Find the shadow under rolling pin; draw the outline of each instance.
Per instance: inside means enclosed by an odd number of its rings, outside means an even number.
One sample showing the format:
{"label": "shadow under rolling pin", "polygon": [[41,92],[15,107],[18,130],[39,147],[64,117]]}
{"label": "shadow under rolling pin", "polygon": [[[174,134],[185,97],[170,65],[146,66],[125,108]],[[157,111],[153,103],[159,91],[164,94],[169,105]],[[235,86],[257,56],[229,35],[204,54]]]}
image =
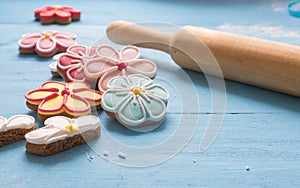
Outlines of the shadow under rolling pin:
{"label": "shadow under rolling pin", "polygon": [[[133,45],[160,50],[169,53],[177,64],[181,67],[211,75],[220,77],[224,76],[224,78],[276,91],[295,96],[300,97],[300,47],[282,43],[234,34],[206,29],[193,26],[186,26],[182,27],[177,31],[173,33],[165,33],[153,30],[139,25],[124,21],[117,21],[110,24],[107,29],[107,35],[109,39],[116,43],[124,45]],[[198,53],[197,57],[190,57],[187,52],[194,52]],[[207,50],[214,55],[209,57]],[[218,67],[213,63],[210,63],[214,61],[218,63]],[[223,75],[218,73],[221,67]]]}

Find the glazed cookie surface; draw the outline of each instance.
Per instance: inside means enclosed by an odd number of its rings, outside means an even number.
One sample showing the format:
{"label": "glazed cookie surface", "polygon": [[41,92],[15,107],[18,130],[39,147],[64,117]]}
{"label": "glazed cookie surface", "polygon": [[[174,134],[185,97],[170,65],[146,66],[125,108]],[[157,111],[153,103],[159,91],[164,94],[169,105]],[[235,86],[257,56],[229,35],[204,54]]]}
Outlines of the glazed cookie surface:
{"label": "glazed cookie surface", "polygon": [[12,143],[21,140],[25,139],[24,135],[29,132],[35,129],[36,127],[35,123],[35,119],[31,116],[27,115],[16,115],[14,116],[13,116],[8,119],[5,118],[0,116],[0,146],[1,146]]}
{"label": "glazed cookie surface", "polygon": [[149,131],[153,130],[159,126],[164,120],[166,115],[166,110],[167,102],[169,98],[169,91],[162,86],[158,84],[154,84],[152,80],[145,76],[138,74],[126,76],[121,76],[113,78],[108,82],[108,90],[103,93],[102,100],[101,104],[103,109],[112,117],[116,118],[122,125],[135,131]]}
{"label": "glazed cookie surface", "polygon": [[97,91],[90,89],[90,85],[84,82],[72,83],[64,83],[53,81],[49,81],[41,85],[39,89],[28,92],[25,96],[27,105],[30,109],[38,111],[38,116],[41,121],[43,121],[51,116],[62,115],[70,117],[76,117],[89,114],[91,112],[91,108],[94,107],[99,108],[101,99],[101,93]]}
{"label": "glazed cookie surface", "polygon": [[42,24],[50,24],[54,23],[63,24],[68,24],[74,21],[80,20],[81,12],[80,10],[76,10],[71,7],[56,5],[54,6],[48,6],[34,10],[34,13],[36,20],[40,20]]}
{"label": "glazed cookie surface", "polygon": [[60,52],[65,52],[67,48],[71,46],[76,44],[75,40],[76,36],[75,34],[71,33],[55,31],[45,31],[41,33],[37,33],[27,34],[23,35],[21,40],[18,41],[19,49],[20,53],[23,54],[33,54],[35,53],[42,57],[51,57],[57,53]]}
{"label": "glazed cookie surface", "polygon": [[56,116],[49,118],[44,122],[45,126],[41,128],[34,131],[30,132],[25,135],[26,141],[27,141],[26,146],[27,151],[31,153],[44,156],[56,154],[57,153],[75,146],[81,144],[83,144],[90,140],[94,139],[100,135],[100,121],[98,117],[91,115],[87,115],[74,119],[62,116]]}
{"label": "glazed cookie surface", "polygon": [[57,60],[56,59],[57,65],[57,70],[59,74],[63,77],[66,82],[83,81],[85,81],[84,69],[84,65],[86,62],[99,56],[97,52],[97,46],[91,47],[84,46],[80,45],[76,45],[69,47],[66,52],[66,53],[59,54],[59,56]]}
{"label": "glazed cookie surface", "polygon": [[107,84],[112,77],[121,76],[125,76],[133,74],[141,74],[150,78],[154,78],[156,75],[157,68],[154,62],[144,59],[140,59],[140,52],[138,48],[133,46],[127,46],[123,48],[120,52],[112,46],[104,45],[97,48],[97,54],[101,57],[92,59],[88,61],[84,64],[84,73],[86,78],[92,82],[99,80],[97,85],[100,91],[103,92],[108,89]]}

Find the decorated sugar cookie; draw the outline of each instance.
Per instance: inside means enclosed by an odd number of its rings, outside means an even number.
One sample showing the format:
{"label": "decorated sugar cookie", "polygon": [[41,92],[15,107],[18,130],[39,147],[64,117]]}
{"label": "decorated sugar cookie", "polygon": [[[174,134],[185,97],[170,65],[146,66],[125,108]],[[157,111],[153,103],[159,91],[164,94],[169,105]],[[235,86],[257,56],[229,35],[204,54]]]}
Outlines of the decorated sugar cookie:
{"label": "decorated sugar cookie", "polygon": [[100,121],[98,117],[91,115],[85,115],[87,116],[82,116],[76,119],[71,119],[67,117],[61,116],[56,116],[49,118],[44,122],[45,126],[41,128],[31,132],[27,133],[25,136],[27,142],[26,145],[26,150],[31,153],[38,155],[45,156],[53,155],[57,153],[73,147],[77,145],[83,144],[98,137],[100,134]]}
{"label": "decorated sugar cookie", "polygon": [[57,60],[57,70],[59,74],[63,77],[66,82],[83,81],[85,81],[84,68],[84,64],[89,60],[99,57],[97,53],[97,47],[89,47],[85,46],[75,45],[76,46],[72,46],[67,49],[66,53],[59,54],[59,58]]}
{"label": "decorated sugar cookie", "polygon": [[71,117],[76,117],[89,114],[91,111],[91,107],[100,107],[101,96],[100,92],[90,89],[90,86],[86,83],[82,82],[78,83],[62,83],[54,81],[49,81],[41,85],[39,89],[28,92],[25,96],[27,105],[30,109],[38,111],[38,115],[39,119],[43,121],[48,118],[52,116],[61,115]]}
{"label": "decorated sugar cookie", "polygon": [[153,79],[156,75],[157,68],[154,62],[144,59],[140,59],[140,52],[138,48],[133,46],[126,46],[119,52],[114,48],[108,45],[104,45],[98,48],[97,47],[97,52],[100,58],[91,59],[84,64],[84,72],[86,79],[94,81],[99,79],[98,86],[99,90],[103,92],[107,89],[107,85],[108,81],[114,77],[119,76],[125,76],[133,74],[141,74]]}
{"label": "decorated sugar cookie", "polygon": [[75,34],[65,32],[51,31],[45,31],[41,33],[27,34],[23,35],[21,41],[20,39],[18,43],[19,45],[19,50],[21,54],[32,54],[37,53],[39,56],[44,57],[51,57],[57,53],[60,52],[65,52],[67,48],[71,46],[76,44],[75,40],[76,36]]}
{"label": "decorated sugar cookie", "polygon": [[35,129],[36,127],[35,123],[35,119],[31,116],[27,115],[17,115],[13,116],[8,119],[5,118],[0,116],[0,146],[2,146],[21,140],[25,139],[25,134]]}
{"label": "decorated sugar cookie", "polygon": [[163,86],[156,84],[149,78],[140,74],[136,74],[127,76],[121,76],[113,78],[108,82],[108,90],[103,93],[101,105],[103,109],[106,113],[112,117],[117,119],[120,123],[126,127],[136,131],[149,131],[153,130],[159,126],[164,120],[166,115],[166,110],[167,102],[169,98],[169,92]]}
{"label": "decorated sugar cookie", "polygon": [[42,24],[50,24],[54,23],[63,24],[68,24],[74,21],[80,20],[81,11],[80,10],[76,10],[71,7],[67,7],[58,5],[54,6],[48,6],[34,10],[34,12],[36,20],[40,20]]}

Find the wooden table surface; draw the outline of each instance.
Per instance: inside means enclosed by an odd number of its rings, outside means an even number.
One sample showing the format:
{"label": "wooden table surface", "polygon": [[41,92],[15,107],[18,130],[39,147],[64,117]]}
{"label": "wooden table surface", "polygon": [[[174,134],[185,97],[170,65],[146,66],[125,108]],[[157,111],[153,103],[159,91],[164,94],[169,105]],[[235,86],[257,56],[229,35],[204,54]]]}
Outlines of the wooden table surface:
{"label": "wooden table surface", "polygon": [[[222,112],[215,112],[211,110],[213,104],[211,93],[216,92],[209,88],[206,79],[214,79],[192,71],[182,70],[174,64],[169,56],[161,52],[143,49],[141,54],[146,58],[153,59],[157,63],[159,70],[156,81],[167,85],[171,93],[171,98],[169,103],[167,119],[158,130],[143,134],[130,131],[111,120],[104,113],[98,112],[102,124],[102,128],[107,134],[92,144],[79,146],[51,157],[40,157],[26,153],[25,140],[0,148],[0,187],[166,187],[198,187],[202,186],[217,187],[300,187],[300,99],[290,96],[226,80],[226,93],[221,93],[226,99],[226,109]],[[300,44],[299,19],[291,17],[286,10],[288,1],[264,0],[249,1],[237,0],[191,1],[152,0],[96,1],[89,0],[81,1],[34,1],[10,0],[1,2],[0,11],[0,73],[2,77],[0,84],[0,116],[9,117],[16,114],[30,114],[36,117],[36,113],[29,110],[25,104],[24,94],[29,91],[35,89],[44,82],[52,79],[48,66],[52,62],[52,58],[40,58],[35,55],[19,55],[17,43],[22,34],[40,32],[49,29],[77,33],[77,43],[85,45],[92,45],[99,39],[105,37],[105,28],[110,22],[122,19],[134,22],[146,22],[153,21],[177,25],[193,25],[268,39],[293,44]],[[114,139],[133,148],[145,148],[159,145],[172,136],[179,126],[180,121],[187,127],[195,125],[193,133],[182,131],[182,135],[194,135],[181,151],[181,143],[173,142],[178,145],[178,153],[162,163],[152,164],[153,159],[163,157],[166,151],[158,150],[146,155],[120,148],[114,149],[109,147],[109,143],[106,139],[108,134]],[[44,26],[34,20],[33,10],[47,5],[69,5],[82,10],[82,20],[66,26],[52,25]],[[210,118],[217,114],[224,117],[221,129],[213,144],[204,153],[198,150]],[[141,161],[146,162],[146,167],[124,167]],[[106,149],[112,154],[105,159],[103,154],[102,142],[106,144]],[[118,158],[118,152],[124,153],[128,158]],[[181,110],[182,106],[191,106],[190,110]],[[44,125],[38,121],[39,128]],[[182,88],[188,91],[182,93]]]}

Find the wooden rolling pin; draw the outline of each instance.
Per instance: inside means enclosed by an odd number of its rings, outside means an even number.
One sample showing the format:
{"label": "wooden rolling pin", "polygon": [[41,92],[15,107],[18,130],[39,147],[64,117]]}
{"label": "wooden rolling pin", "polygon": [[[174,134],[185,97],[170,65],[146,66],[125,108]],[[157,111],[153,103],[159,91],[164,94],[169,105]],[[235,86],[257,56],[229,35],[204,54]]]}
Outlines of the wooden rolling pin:
{"label": "wooden rolling pin", "polygon": [[181,67],[197,71],[216,76],[220,76],[216,62],[218,63],[222,71],[224,78],[261,87],[272,90],[300,97],[300,47],[282,43],[218,31],[215,31],[193,26],[186,26],[182,27],[173,33],[165,33],[161,32],[124,21],[117,21],[110,24],[107,29],[107,35],[113,42],[125,45],[136,45],[136,46],[156,49],[164,51],[170,54],[175,62]]}

